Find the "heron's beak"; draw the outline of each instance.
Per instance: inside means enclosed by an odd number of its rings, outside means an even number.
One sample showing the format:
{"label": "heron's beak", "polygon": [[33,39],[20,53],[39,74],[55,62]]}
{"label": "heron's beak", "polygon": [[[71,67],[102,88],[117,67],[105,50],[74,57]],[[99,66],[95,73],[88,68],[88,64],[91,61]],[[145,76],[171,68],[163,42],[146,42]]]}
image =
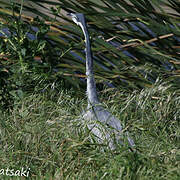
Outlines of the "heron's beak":
{"label": "heron's beak", "polygon": [[73,15],[73,13],[67,13],[67,17],[68,16],[72,17]]}

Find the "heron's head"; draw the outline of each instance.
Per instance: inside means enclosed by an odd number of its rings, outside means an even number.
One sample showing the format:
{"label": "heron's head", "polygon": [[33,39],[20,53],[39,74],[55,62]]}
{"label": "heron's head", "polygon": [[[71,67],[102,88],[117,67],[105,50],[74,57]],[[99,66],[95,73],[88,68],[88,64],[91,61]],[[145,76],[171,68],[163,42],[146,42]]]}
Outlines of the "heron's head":
{"label": "heron's head", "polygon": [[85,19],[84,14],[80,13],[70,13],[68,14],[77,25],[80,25],[78,26],[84,25],[85,21]]}

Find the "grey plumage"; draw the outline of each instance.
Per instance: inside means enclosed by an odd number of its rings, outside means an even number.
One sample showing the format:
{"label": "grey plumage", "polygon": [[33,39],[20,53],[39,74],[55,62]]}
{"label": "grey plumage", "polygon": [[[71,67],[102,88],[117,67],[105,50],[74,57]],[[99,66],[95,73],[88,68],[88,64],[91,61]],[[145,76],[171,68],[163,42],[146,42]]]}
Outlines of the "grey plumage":
{"label": "grey plumage", "polygon": [[69,15],[71,16],[73,21],[78,25],[80,26],[82,30],[85,37],[86,47],[86,67],[87,85],[87,89],[88,105],[87,110],[83,115],[83,119],[86,120],[88,128],[89,128],[91,132],[95,135],[98,142],[101,143],[106,143],[109,147],[112,150],[116,148],[116,144],[123,144],[123,139],[126,135],[128,142],[130,146],[134,146],[134,144],[133,140],[129,137],[127,133],[122,132],[123,128],[120,122],[121,121],[116,118],[101,105],[98,99],[96,89],[96,84],[94,78],[93,67],[93,63],[91,51],[91,47],[89,37],[89,35],[84,15],[81,13],[70,13]]}

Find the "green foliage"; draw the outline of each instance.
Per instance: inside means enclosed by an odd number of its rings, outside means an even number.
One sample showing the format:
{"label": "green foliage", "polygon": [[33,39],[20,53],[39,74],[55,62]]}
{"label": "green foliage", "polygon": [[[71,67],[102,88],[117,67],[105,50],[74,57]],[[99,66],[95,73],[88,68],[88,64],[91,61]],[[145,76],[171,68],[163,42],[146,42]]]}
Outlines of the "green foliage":
{"label": "green foliage", "polygon": [[[4,16],[5,22],[0,22],[0,31],[2,35],[1,37],[0,46],[1,47],[0,52],[1,56],[0,65],[1,69],[0,70],[0,96],[1,100],[0,107],[3,108],[12,107],[14,102],[15,101],[25,96],[28,92],[32,92],[36,90],[38,84],[38,91],[42,88],[41,84],[47,81],[48,82],[42,86],[46,87],[48,83],[52,83],[57,79],[52,80],[52,76],[48,77],[52,72],[54,62],[47,59],[48,56],[50,56],[50,51],[47,49],[52,49],[52,45],[44,38],[49,30],[49,25],[46,25],[42,19],[41,21],[38,17],[34,18],[32,22],[23,21],[20,13],[17,17],[14,11],[15,7],[13,6],[13,10],[12,15]],[[52,52],[51,55],[56,54]]]}
{"label": "green foliage", "polygon": [[[81,81],[77,81],[74,74],[81,76],[84,74],[84,62],[85,56],[83,51],[84,47],[83,36],[81,30],[71,21],[67,17],[62,11],[71,12],[80,12],[86,15],[92,42],[92,47],[95,63],[95,73],[97,81],[100,83],[107,81],[118,87],[119,86],[133,89],[137,89],[151,86],[159,76],[164,81],[169,81],[178,87],[179,71],[179,41],[180,31],[179,24],[180,20],[178,15],[179,11],[179,2],[176,0],[162,1],[158,0],[150,1],[139,0],[139,1],[96,1],[92,0],[86,1],[63,0],[59,1],[43,1],[45,0],[35,1],[24,2],[23,9],[25,13],[27,12],[46,20],[46,23],[51,24],[48,36],[55,44],[54,51],[57,51],[64,56],[58,59],[57,55],[46,57],[54,61],[58,70],[57,77],[60,73],[64,79],[73,85],[80,84]],[[3,2],[4,8],[0,10],[0,15],[4,21],[4,16],[10,13],[10,4]],[[22,5],[16,1],[16,7],[15,12],[19,13],[18,9]],[[76,79],[76,83],[70,81],[71,75]],[[24,16],[24,21],[30,17]],[[46,54],[51,54],[51,51]]]}
{"label": "green foliage", "polygon": [[[47,5],[55,7],[52,13],[55,17],[55,21],[51,27],[57,31],[61,37],[65,39],[64,41],[51,36],[49,37],[58,42],[59,47],[66,46],[73,41],[75,43],[80,42],[79,37],[83,38],[81,30],[74,24],[69,24],[71,23],[64,14],[60,10],[64,10],[68,12],[80,12],[85,14],[89,25],[90,34],[92,35],[92,47],[95,63],[95,73],[99,81],[104,80],[111,82],[116,86],[131,88],[140,88],[151,85],[155,82],[157,77],[161,77],[162,80],[166,81],[170,81],[177,85],[177,81],[179,74],[179,42],[178,37],[180,36],[179,25],[180,20],[178,15],[179,9],[177,0],[165,1],[161,1],[157,0],[153,1],[146,1],[142,0],[136,1],[111,1],[107,0],[103,1],[96,1],[92,0],[86,1],[76,1],[72,0],[68,1],[64,0],[60,1],[42,1],[30,1],[38,6],[34,13],[37,14],[44,14],[41,16],[48,20],[51,12]],[[79,57],[73,57],[71,52],[67,53],[63,58],[63,65],[59,63],[59,67],[62,67],[65,63],[71,72],[77,71],[83,74],[82,67],[82,62],[81,58],[85,59],[84,53],[79,50],[85,48],[81,45],[72,49]],[[29,11],[29,7],[27,3],[24,9]],[[38,10],[38,7],[42,7],[46,12]],[[74,68],[69,68],[74,64]],[[46,7],[43,3],[47,3]]]}
{"label": "green foliage", "polygon": [[[180,118],[179,79],[179,52],[179,38],[180,34],[179,21],[179,2],[175,0],[145,0],[131,0],[127,1],[111,0],[96,1],[92,0],[82,1],[66,0],[52,1],[38,0],[20,1],[1,1],[0,18],[0,78],[0,168],[20,169],[24,166],[30,168],[30,178],[35,179],[171,179],[180,179],[180,154],[179,150],[180,144]],[[83,35],[80,29],[60,11],[63,10],[70,12],[80,12],[86,15],[92,42],[92,47],[95,63],[95,75],[99,87],[107,81],[116,86],[119,91],[112,89],[106,89],[99,94],[111,112],[117,116],[135,140],[137,153],[129,152],[127,147],[119,147],[116,152],[109,151],[105,146],[90,142],[91,135],[82,122],[77,121],[82,110],[82,106],[87,106],[80,94],[78,99],[79,92],[64,90],[65,82],[71,86],[79,87],[81,84],[78,78],[85,78],[85,60]],[[24,15],[28,12],[34,14],[35,18]],[[3,110],[10,107],[12,111],[4,112]],[[48,13],[35,8],[40,7]],[[10,177],[4,176],[0,178],[8,179]],[[105,150],[101,152],[103,146]]]}
{"label": "green foliage", "polygon": [[102,90],[100,99],[106,100],[103,102],[109,109],[114,114],[118,117],[135,140],[137,152],[133,153],[128,151],[127,147],[118,147],[117,151],[113,152],[105,148],[104,152],[101,151],[103,145],[94,144],[90,143],[91,135],[83,123],[75,120],[78,119],[83,106],[86,107],[86,102],[81,98],[76,98],[73,91],[66,91],[61,88],[58,94],[51,91],[41,94],[34,94],[24,98],[20,101],[18,101],[16,106],[11,113],[5,113],[1,112],[0,121],[1,148],[0,159],[1,159],[0,168],[21,169],[21,167],[30,168],[30,174],[29,178],[36,179],[148,179],[165,179],[169,180],[174,179],[179,179],[180,175],[180,153],[179,149],[180,143],[180,125],[180,112],[179,108],[180,104],[179,91],[173,93],[169,91],[170,87],[165,84],[157,83],[154,87],[145,89],[140,92],[136,91],[132,93],[125,91],[115,91],[111,89]]}
{"label": "green foliage", "polygon": [[[179,11],[179,4],[176,0],[166,1],[145,1],[141,0],[137,1],[89,1],[76,1],[72,0],[68,1],[64,0],[60,1],[22,1],[21,2],[13,1],[1,1],[2,7],[0,10],[1,34],[3,28],[8,28],[8,33],[0,37],[1,56],[4,57],[0,59],[1,71],[1,98],[5,99],[17,93],[15,92],[8,94],[13,89],[11,85],[14,80],[18,77],[20,78],[19,83],[25,85],[22,83],[28,81],[29,85],[25,89],[33,89],[40,79],[47,81],[44,87],[64,79],[69,86],[81,87],[82,83],[78,77],[85,78],[85,60],[83,35],[81,31],[62,11],[71,12],[80,12],[86,15],[92,42],[92,47],[95,63],[95,75],[97,82],[101,85],[108,81],[116,87],[127,88],[131,90],[146,87],[151,87],[157,78],[170,83],[174,85],[174,88],[179,88],[179,42],[180,31],[179,24],[180,20],[178,15]],[[16,85],[12,85],[22,94],[26,93],[23,89]],[[24,15],[28,12],[33,14],[35,18]],[[5,88],[8,84],[12,88]],[[15,77],[11,76],[16,72]],[[29,36],[34,39],[33,41]]]}

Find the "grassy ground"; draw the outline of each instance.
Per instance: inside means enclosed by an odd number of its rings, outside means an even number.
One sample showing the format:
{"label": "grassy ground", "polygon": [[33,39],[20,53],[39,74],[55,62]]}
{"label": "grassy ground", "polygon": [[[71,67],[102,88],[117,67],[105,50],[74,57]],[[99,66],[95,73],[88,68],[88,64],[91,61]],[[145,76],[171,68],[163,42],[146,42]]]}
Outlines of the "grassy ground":
{"label": "grassy ground", "polygon": [[20,170],[22,167],[29,168],[29,174],[28,179],[69,179],[127,179],[158,179],[176,180],[180,179],[180,99],[179,92],[169,92],[169,87],[161,84],[139,92],[135,91],[130,93],[124,91],[114,92],[114,90],[107,89],[100,93],[105,106],[116,116],[117,116],[128,130],[136,142],[137,153],[128,152],[127,147],[119,147],[115,153],[105,148],[104,152],[101,151],[102,145],[92,144],[89,140],[91,135],[84,126],[76,123],[73,119],[78,119],[82,111],[86,106],[86,100],[74,97],[74,91],[47,92],[43,94],[32,94],[25,98],[21,102],[17,102],[13,110],[9,114],[1,112],[0,119],[0,179],[24,179],[17,177],[3,176],[2,169]]}

